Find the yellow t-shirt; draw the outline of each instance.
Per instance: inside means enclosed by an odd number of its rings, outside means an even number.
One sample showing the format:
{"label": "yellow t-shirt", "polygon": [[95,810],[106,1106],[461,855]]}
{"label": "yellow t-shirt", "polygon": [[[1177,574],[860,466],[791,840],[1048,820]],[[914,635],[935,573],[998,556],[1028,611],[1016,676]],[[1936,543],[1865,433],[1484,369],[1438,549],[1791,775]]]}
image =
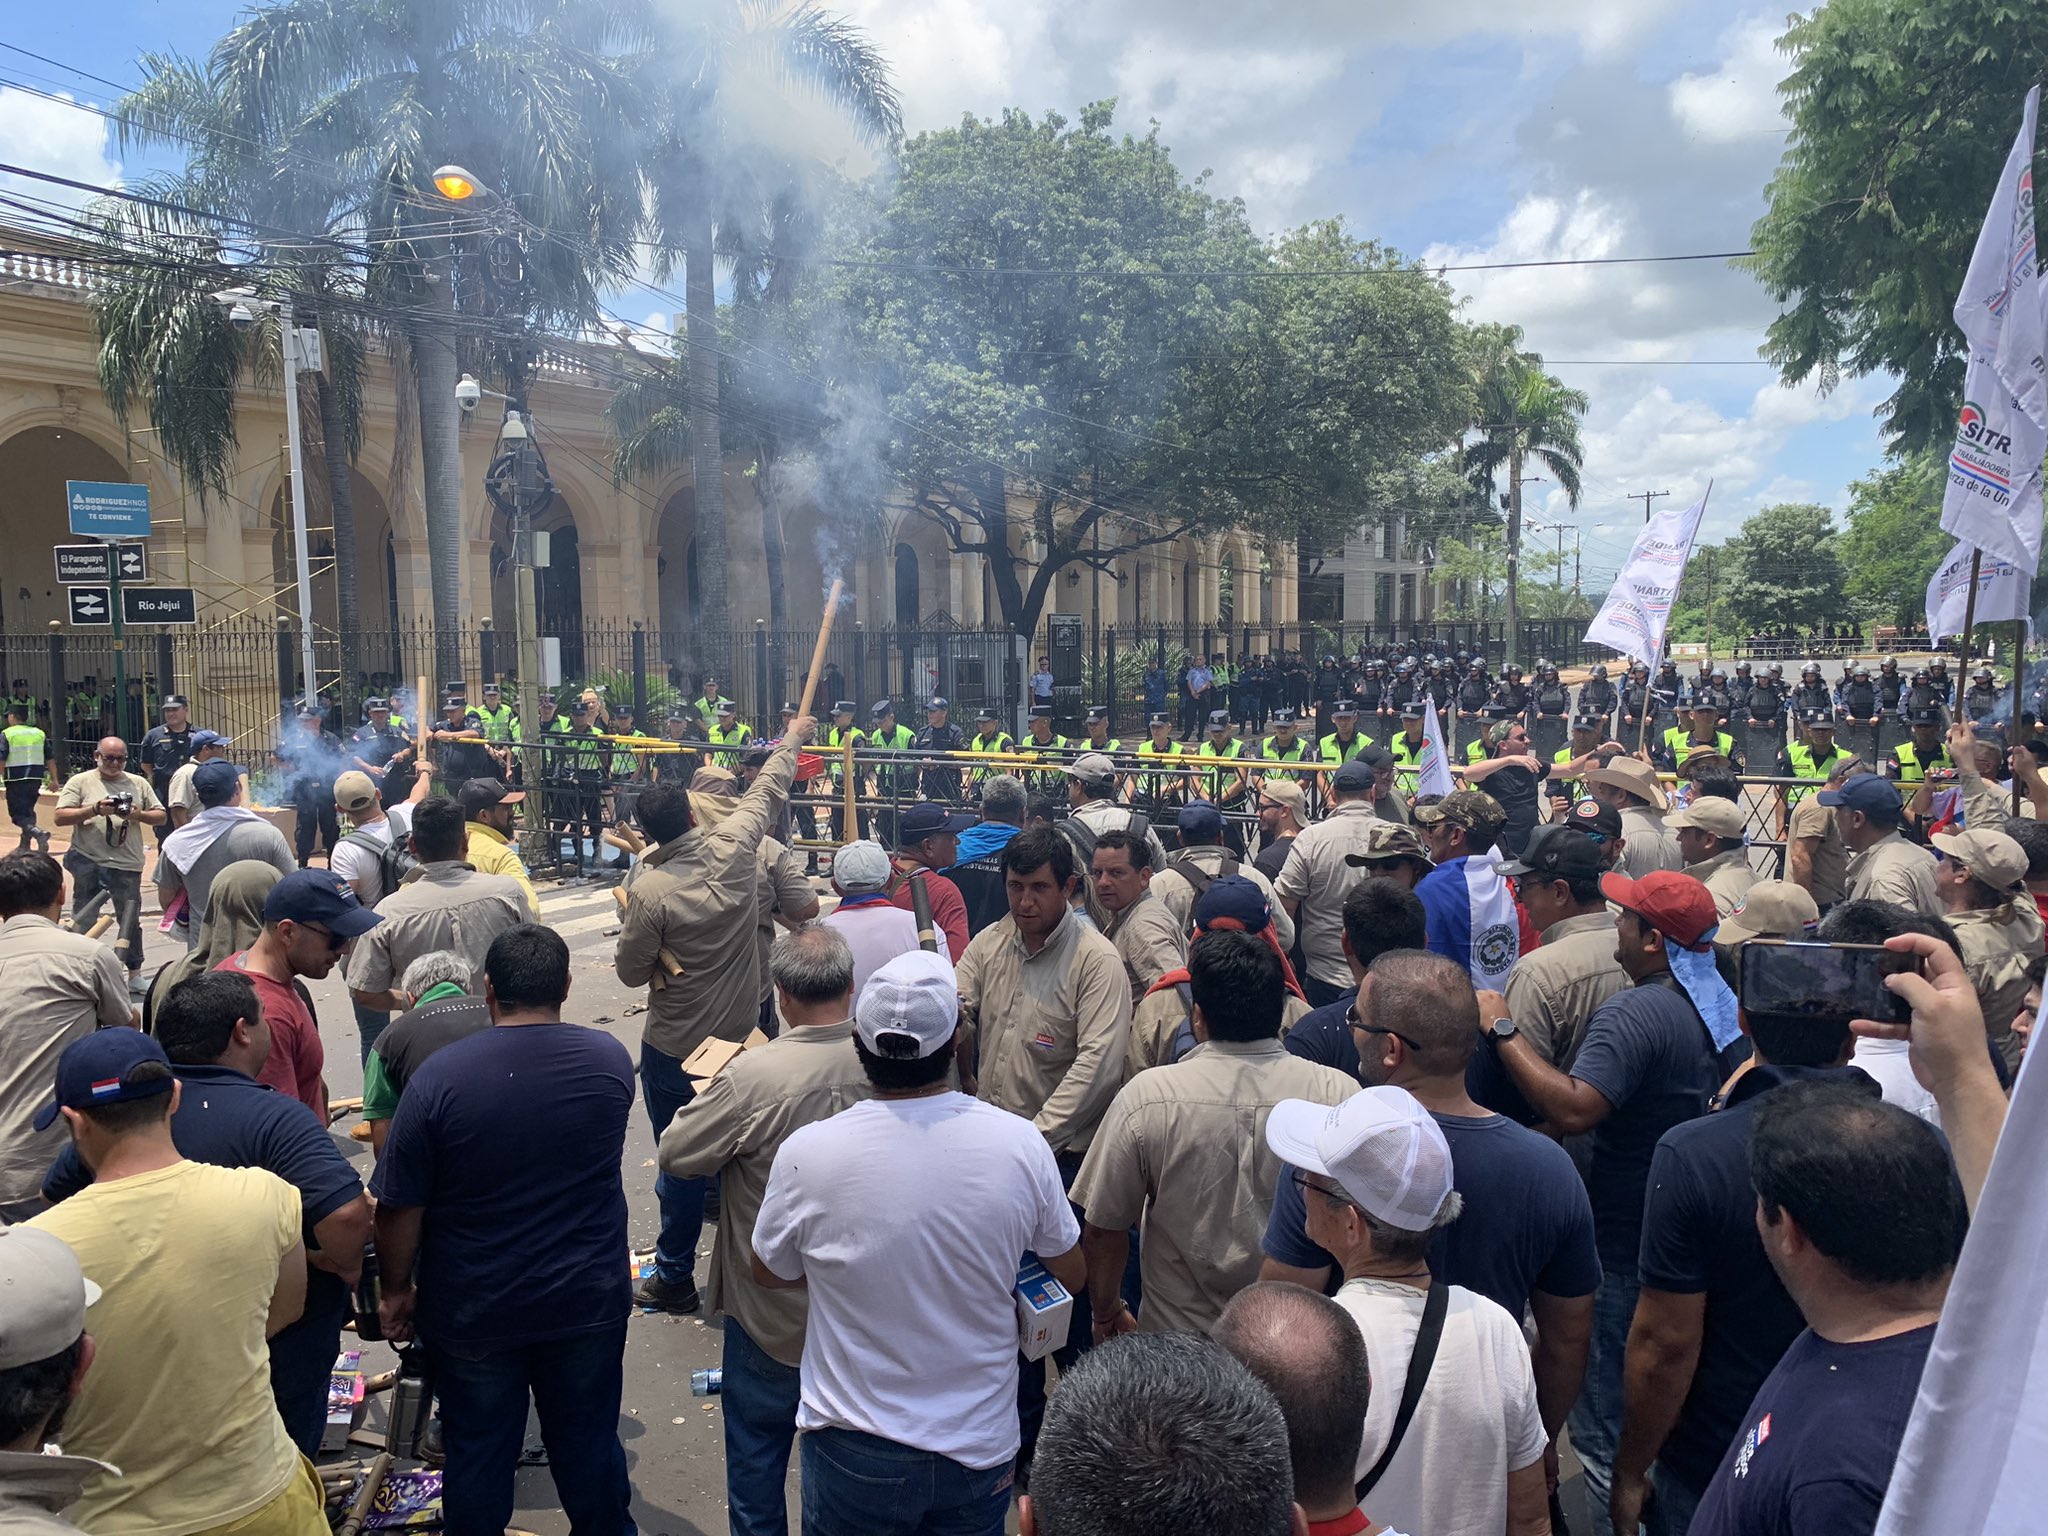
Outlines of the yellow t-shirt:
{"label": "yellow t-shirt", "polygon": [[300,1455],[287,1434],[272,1396],[265,1323],[281,1260],[301,1239],[302,1199],[289,1184],[263,1169],[220,1167],[185,1161],[151,1172],[91,1186],[31,1220],[71,1245],[84,1272],[104,1293],[86,1319],[98,1351],[65,1423],[65,1450],[119,1467],[120,1477],[94,1476],[68,1517],[95,1536],[185,1536],[238,1520],[276,1499],[299,1473]]}
{"label": "yellow t-shirt", "polygon": [[529,918],[538,923],[540,915],[536,890],[517,848],[494,828],[472,821],[467,827],[465,858],[479,872],[506,876],[517,881],[523,891]]}

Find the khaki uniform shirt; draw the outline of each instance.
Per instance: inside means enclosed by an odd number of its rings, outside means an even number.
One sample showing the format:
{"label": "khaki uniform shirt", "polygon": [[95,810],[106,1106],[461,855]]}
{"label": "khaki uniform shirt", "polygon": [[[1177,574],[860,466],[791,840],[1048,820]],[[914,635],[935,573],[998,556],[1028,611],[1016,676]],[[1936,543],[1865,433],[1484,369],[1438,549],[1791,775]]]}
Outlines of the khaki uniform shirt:
{"label": "khaki uniform shirt", "polygon": [[1761,878],[1748,862],[1746,848],[1736,848],[1686,866],[1683,872],[1704,884],[1713,896],[1718,917],[1724,919],[1739,905],[1751,887]]}
{"label": "khaki uniform shirt", "polygon": [[[763,837],[756,857],[760,873],[758,939],[760,991],[764,1004],[774,994],[769,968],[769,953],[776,936],[776,913],[780,913],[796,921],[806,920],[798,914],[816,915],[818,896],[804,872],[803,861],[775,837]],[[739,803],[739,798],[695,793],[690,796],[694,814],[705,828],[721,825]]]}
{"label": "khaki uniform shirt", "polygon": [[1123,961],[1110,941],[1070,914],[1063,918],[1037,956],[1027,954],[1012,917],[1006,916],[973,938],[956,969],[961,1026],[971,1031],[978,1047],[978,1097],[1033,1121],[1055,1153],[1084,1150],[1120,1084],[1131,1015],[1131,995]]}
{"label": "khaki uniform shirt", "polygon": [[[1308,974],[1326,984],[1344,989],[1353,983],[1342,948],[1342,906],[1350,891],[1367,877],[1366,870],[1347,865],[1346,855],[1367,852],[1369,829],[1379,819],[1369,802],[1339,803],[1327,818],[1304,829],[1294,840],[1286,865],[1273,887],[1280,899],[1300,901],[1299,922],[1301,944]],[[1292,948],[1292,940],[1282,932],[1283,948]]]}
{"label": "khaki uniform shirt", "polygon": [[377,992],[396,988],[410,962],[434,951],[449,950],[463,956],[479,976],[490,944],[499,934],[528,921],[525,895],[518,883],[508,877],[481,873],[462,861],[438,861],[421,866],[416,876],[377,903],[374,910],[385,919],[358,938],[348,960],[346,979],[351,990]]}
{"label": "khaki uniform shirt", "polygon": [[[70,849],[102,868],[141,871],[144,867],[146,830],[136,821],[107,816],[93,816],[70,828]],[[57,802],[58,810],[95,805],[99,800],[121,793],[132,795],[134,811],[162,809],[162,803],[148,779],[124,772],[118,782],[107,780],[95,767],[74,775],[62,787]]]}
{"label": "khaki uniform shirt", "polygon": [[1167,972],[1185,967],[1187,960],[1187,927],[1177,921],[1158,897],[1147,889],[1132,906],[1115,915],[1105,933],[1117,949],[1130,980],[1134,1007],[1156,981]]}
{"label": "khaki uniform shirt", "polygon": [[1551,1064],[1567,1074],[1584,1037],[1588,1021],[1603,1003],[1630,984],[1616,957],[1617,934],[1613,916],[1605,909],[1556,921],[1543,931],[1538,949],[1523,954],[1509,973],[1503,992],[1519,1033]]}
{"label": "khaki uniform shirt", "polygon": [[[1181,1025],[1190,1015],[1190,1004],[1183,1002],[1179,988],[1168,988],[1143,997],[1134,1010],[1124,1069],[1124,1080],[1128,1082],[1147,1069],[1168,1064],[1171,1045]],[[1290,991],[1283,1000],[1281,1032],[1282,1037],[1311,1009],[1306,1001]]]}
{"label": "khaki uniform shirt", "polygon": [[1149,1331],[1179,1330],[1207,1336],[1231,1296],[1258,1278],[1262,1244],[1281,1164],[1265,1143],[1264,1124],[1273,1104],[1290,1097],[1335,1106],[1358,1090],[1350,1074],[1290,1055],[1277,1038],[1255,1042],[1207,1041],[1173,1067],[1144,1072],[1125,1085],[1111,1105],[1070,1193],[1091,1226],[1123,1232],[1142,1215],[1142,1326]]}
{"label": "khaki uniform shirt", "polygon": [[2018,1071],[2023,1043],[2012,1027],[2027,990],[2026,966],[2043,951],[2044,931],[2041,917],[2030,893],[1987,910],[1949,912],[1946,917],[1961,947],[1964,966],[1982,1007],[1988,1036],[2009,1070]]}
{"label": "khaki uniform shirt", "polygon": [[[1194,885],[1175,869],[1168,868],[1155,876],[1150,889],[1152,895],[1161,901],[1183,936],[1192,931],[1193,912],[1198,900]],[[1273,883],[1247,858],[1238,860],[1237,874],[1252,881],[1266,897],[1283,950],[1291,950],[1295,941],[1296,924],[1282,906]],[[1219,845],[1180,850],[1168,859],[1186,858],[1216,879],[1229,852]]]}
{"label": "khaki uniform shirt", "polygon": [[1680,872],[1684,862],[1675,837],[1665,826],[1662,814],[1645,805],[1631,803],[1620,810],[1624,845],[1618,871],[1636,880],[1656,871]]}
{"label": "khaki uniform shirt", "polygon": [[51,1098],[58,1059],[67,1045],[99,1028],[130,1024],[132,1012],[126,973],[112,946],[61,929],[38,914],[20,914],[0,925],[0,995],[6,999],[6,1021],[0,1032],[0,1205],[35,1199],[51,1162],[69,1141],[62,1119],[43,1132],[33,1130],[33,1117]]}
{"label": "khaki uniform shirt", "polygon": [[[760,918],[761,878],[758,849],[786,800],[797,755],[794,742],[777,749],[730,814],[715,827],[697,826],[647,853],[626,880],[629,897],[615,956],[616,975],[629,987],[649,986],[645,1043],[674,1058],[685,1058],[706,1038],[742,1040],[758,1024],[761,995],[757,935]],[[683,966],[683,975],[670,975],[665,989],[650,987],[664,947]]]}
{"label": "khaki uniform shirt", "polygon": [[1847,867],[1850,899],[1891,902],[1928,916],[1944,916],[1935,881],[1936,862],[1929,851],[1909,842],[1895,830],[1875,844],[1850,858]]}
{"label": "khaki uniform shirt", "polygon": [[76,1536],[77,1528],[60,1514],[76,1502],[88,1480],[97,1474],[116,1479],[119,1469],[88,1457],[0,1451],[0,1536]]}
{"label": "khaki uniform shirt", "polygon": [[659,1137],[658,1165],[669,1177],[719,1177],[721,1198],[718,1233],[707,1285],[707,1307],[733,1318],[766,1353],[793,1369],[801,1363],[808,1309],[807,1292],[759,1287],[751,1275],[752,1235],[776,1153],[791,1133],[872,1096],[872,1088],[857,1058],[851,1021],[790,1029],[766,1045],[744,1052],[703,1085]]}
{"label": "khaki uniform shirt", "polygon": [[1809,893],[1823,910],[1845,899],[1849,853],[1844,843],[1832,808],[1821,804],[1817,793],[1805,797],[1792,809],[1788,825],[1788,840],[1811,842],[1811,881]]}

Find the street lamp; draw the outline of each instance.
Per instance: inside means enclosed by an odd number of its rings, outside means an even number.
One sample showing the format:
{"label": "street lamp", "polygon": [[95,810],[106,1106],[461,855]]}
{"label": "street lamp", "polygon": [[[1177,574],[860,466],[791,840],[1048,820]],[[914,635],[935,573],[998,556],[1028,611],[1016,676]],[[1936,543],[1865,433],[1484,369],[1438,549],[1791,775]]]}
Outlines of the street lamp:
{"label": "street lamp", "polygon": [[462,203],[474,200],[482,207],[500,202],[499,197],[487,184],[460,165],[448,164],[437,168],[432,174],[432,182],[442,197],[451,202]]}
{"label": "street lamp", "polygon": [[229,319],[239,332],[253,328],[257,311],[274,311],[279,317],[290,472],[289,507],[293,530],[303,687],[308,700],[318,696],[314,649],[314,627],[309,542],[306,516],[298,384],[300,367],[316,373],[324,371],[318,329],[297,327],[292,298],[264,299],[247,287],[216,292],[212,297],[228,311]]}

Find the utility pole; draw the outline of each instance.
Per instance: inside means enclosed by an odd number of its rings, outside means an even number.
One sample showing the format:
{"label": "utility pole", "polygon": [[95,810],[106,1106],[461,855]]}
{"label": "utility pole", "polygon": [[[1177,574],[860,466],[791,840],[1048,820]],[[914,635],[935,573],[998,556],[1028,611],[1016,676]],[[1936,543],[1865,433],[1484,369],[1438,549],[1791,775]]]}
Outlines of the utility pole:
{"label": "utility pole", "polygon": [[1521,468],[1522,455],[1518,414],[1519,396],[1517,392],[1510,402],[1508,427],[1509,437],[1509,515],[1506,536],[1505,623],[1506,636],[1505,662],[1519,664],[1520,656],[1518,588],[1522,527]]}
{"label": "utility pole", "polygon": [[1656,491],[1643,493],[1632,493],[1626,498],[1633,500],[1639,499],[1644,501],[1645,507],[1644,520],[1646,524],[1650,520],[1651,512],[1650,502],[1654,499],[1668,496],[1672,493],[1666,491]]}

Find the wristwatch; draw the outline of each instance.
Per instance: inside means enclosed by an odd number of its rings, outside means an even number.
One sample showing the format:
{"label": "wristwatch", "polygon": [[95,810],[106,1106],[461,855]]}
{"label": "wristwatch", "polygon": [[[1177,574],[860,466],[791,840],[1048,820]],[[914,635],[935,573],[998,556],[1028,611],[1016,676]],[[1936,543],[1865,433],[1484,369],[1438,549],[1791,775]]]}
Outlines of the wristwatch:
{"label": "wristwatch", "polygon": [[1503,1017],[1495,1020],[1489,1025],[1487,1033],[1490,1039],[1497,1044],[1502,1041],[1514,1038],[1518,1032],[1518,1027],[1512,1018]]}

